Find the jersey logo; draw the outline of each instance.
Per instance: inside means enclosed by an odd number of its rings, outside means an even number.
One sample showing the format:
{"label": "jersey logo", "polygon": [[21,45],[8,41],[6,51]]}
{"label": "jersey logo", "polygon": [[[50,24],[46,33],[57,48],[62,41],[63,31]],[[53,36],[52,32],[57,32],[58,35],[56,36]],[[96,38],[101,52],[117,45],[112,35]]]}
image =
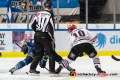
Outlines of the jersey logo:
{"label": "jersey logo", "polygon": [[39,12],[36,17],[37,17],[41,14]]}
{"label": "jersey logo", "polygon": [[103,47],[103,49],[106,43],[106,39],[107,40],[105,35],[101,33],[98,33],[97,36],[98,41],[95,43],[98,43],[96,47],[100,46],[99,47],[99,49]]}

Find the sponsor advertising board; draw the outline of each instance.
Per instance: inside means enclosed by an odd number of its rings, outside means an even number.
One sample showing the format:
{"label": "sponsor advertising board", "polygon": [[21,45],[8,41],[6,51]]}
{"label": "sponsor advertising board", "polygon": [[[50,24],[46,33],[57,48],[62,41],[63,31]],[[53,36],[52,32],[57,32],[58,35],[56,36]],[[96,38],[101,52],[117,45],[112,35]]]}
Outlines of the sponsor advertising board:
{"label": "sponsor advertising board", "polygon": [[15,44],[13,43],[16,43],[21,46],[24,44],[24,40],[29,39],[33,39],[34,35],[34,32],[32,31],[12,31],[12,40],[13,48],[13,52],[20,52],[21,50],[22,49]]}
{"label": "sponsor advertising board", "polygon": [[[25,39],[33,39],[34,35],[34,31],[1,31],[0,34],[0,52],[2,52],[2,50],[8,52],[14,51],[18,51],[19,53],[20,49],[21,48],[19,48],[13,43],[16,42],[20,45],[22,46]],[[95,44],[94,45],[97,51],[119,51],[120,49],[119,50],[120,44],[120,38],[119,33],[120,35],[120,31],[93,31],[97,36],[98,38]],[[68,35],[67,30],[65,31],[57,31],[55,32],[56,44],[56,51],[69,51],[69,45],[67,39]],[[12,49],[11,47],[12,45]],[[61,36],[62,35],[64,36]]]}
{"label": "sponsor advertising board", "polygon": [[11,41],[12,43],[12,31],[6,31],[8,32],[4,31],[0,31],[0,52],[12,52],[13,50],[12,45]]}

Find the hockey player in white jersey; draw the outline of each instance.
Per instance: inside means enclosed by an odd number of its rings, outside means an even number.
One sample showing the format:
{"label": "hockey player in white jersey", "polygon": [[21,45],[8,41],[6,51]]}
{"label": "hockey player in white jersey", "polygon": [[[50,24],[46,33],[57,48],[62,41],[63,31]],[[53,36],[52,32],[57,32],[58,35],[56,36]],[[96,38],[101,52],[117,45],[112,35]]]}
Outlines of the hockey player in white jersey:
{"label": "hockey player in white jersey", "polygon": [[62,61],[62,62],[57,69],[56,72],[57,73],[59,74],[62,69],[67,67],[71,62],[76,60],[76,59],[80,54],[81,56],[84,51],[89,57],[93,59],[93,62],[98,73],[106,73],[106,72],[101,70],[101,66],[99,56],[97,55],[97,51],[95,49],[93,45],[97,38],[97,37],[93,32],[89,31],[86,29],[77,29],[75,25],[70,25],[72,26],[68,27],[68,32],[70,33],[68,39],[70,46],[71,49],[69,54],[67,58]]}

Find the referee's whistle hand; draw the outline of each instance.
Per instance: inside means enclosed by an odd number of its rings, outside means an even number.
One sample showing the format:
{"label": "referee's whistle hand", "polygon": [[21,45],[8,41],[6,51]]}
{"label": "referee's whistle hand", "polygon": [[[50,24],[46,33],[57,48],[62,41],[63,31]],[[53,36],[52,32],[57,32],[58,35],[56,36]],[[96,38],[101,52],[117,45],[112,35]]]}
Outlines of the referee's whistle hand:
{"label": "referee's whistle hand", "polygon": [[55,38],[53,38],[54,44],[55,42]]}

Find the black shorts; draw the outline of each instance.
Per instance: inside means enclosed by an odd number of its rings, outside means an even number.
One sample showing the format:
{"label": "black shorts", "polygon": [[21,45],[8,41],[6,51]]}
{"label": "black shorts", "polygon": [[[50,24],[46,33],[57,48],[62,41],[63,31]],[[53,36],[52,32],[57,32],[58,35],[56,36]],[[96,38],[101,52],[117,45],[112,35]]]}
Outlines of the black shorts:
{"label": "black shorts", "polygon": [[68,56],[70,59],[75,60],[78,56],[80,54],[84,52],[91,58],[95,57],[97,54],[97,52],[92,44],[88,43],[81,43],[83,44],[79,44],[73,47],[70,52]]}

